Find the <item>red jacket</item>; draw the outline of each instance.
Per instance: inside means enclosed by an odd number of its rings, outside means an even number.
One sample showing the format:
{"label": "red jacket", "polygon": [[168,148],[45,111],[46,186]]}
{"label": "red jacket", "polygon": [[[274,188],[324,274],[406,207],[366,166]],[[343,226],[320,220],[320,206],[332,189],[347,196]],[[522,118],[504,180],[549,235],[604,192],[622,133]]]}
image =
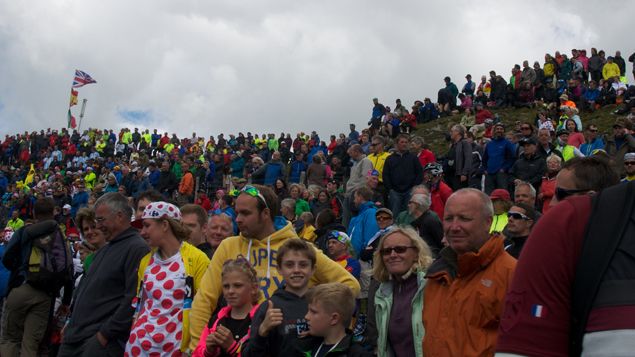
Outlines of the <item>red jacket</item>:
{"label": "red jacket", "polygon": [[430,209],[438,215],[441,220],[443,220],[444,214],[444,209],[445,203],[450,196],[453,192],[451,188],[444,182],[440,180],[438,187],[432,189],[431,194],[431,204]]}

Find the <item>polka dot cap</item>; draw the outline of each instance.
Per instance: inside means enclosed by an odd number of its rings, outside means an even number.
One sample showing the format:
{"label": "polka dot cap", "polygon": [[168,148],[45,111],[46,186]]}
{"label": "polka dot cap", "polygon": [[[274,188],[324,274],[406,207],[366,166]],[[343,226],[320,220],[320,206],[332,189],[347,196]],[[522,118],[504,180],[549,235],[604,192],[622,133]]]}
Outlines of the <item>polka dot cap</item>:
{"label": "polka dot cap", "polygon": [[157,219],[166,217],[181,221],[181,213],[178,207],[172,204],[162,201],[157,202],[153,202],[147,205],[143,212],[142,219],[150,218]]}

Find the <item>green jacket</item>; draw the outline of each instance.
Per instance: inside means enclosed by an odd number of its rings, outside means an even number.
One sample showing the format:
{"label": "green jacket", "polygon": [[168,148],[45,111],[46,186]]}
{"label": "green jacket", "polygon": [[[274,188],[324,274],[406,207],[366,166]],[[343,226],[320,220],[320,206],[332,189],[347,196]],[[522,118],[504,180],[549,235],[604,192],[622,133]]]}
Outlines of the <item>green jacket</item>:
{"label": "green jacket", "polygon": [[[374,302],[376,314],[376,324],[378,332],[377,349],[378,352],[377,357],[385,357],[392,356],[392,352],[389,351],[388,340],[388,326],[393,299],[393,290],[392,281],[381,283],[376,293]],[[417,357],[423,356],[423,350],[422,343],[425,332],[422,321],[423,307],[423,293],[426,282],[425,275],[425,271],[417,271],[418,289],[412,301],[412,319],[413,339],[415,342],[415,352]]]}

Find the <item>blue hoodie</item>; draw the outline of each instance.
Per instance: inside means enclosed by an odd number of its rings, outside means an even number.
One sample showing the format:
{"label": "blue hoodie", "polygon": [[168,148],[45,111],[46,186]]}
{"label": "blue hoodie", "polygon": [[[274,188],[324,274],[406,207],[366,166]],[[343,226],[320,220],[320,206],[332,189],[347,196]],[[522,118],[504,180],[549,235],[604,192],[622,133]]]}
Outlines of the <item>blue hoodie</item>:
{"label": "blue hoodie", "polygon": [[360,253],[368,244],[370,240],[379,230],[376,220],[376,212],[377,210],[373,202],[369,201],[360,204],[358,215],[352,218],[349,224],[348,233],[351,239],[351,244],[354,249],[356,258]]}

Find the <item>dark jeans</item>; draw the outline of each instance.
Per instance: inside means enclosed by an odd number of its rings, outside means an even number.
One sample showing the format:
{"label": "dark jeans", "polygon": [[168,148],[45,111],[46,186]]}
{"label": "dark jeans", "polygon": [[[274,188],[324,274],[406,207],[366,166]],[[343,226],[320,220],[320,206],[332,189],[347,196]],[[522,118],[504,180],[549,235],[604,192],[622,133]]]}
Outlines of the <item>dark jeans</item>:
{"label": "dark jeans", "polygon": [[485,181],[485,193],[489,195],[494,189],[508,189],[508,177],[507,173],[503,172],[496,172],[498,173],[491,174],[487,173]]}
{"label": "dark jeans", "polygon": [[410,191],[402,193],[398,192],[394,190],[389,190],[389,197],[388,206],[392,212],[395,217],[401,212],[407,209],[408,201],[410,197]]}
{"label": "dark jeans", "polygon": [[105,347],[101,345],[97,339],[96,335],[76,343],[63,343],[60,348],[58,353],[58,357],[80,357],[84,356],[93,357],[119,357],[124,355],[124,347],[117,341],[109,341]]}

